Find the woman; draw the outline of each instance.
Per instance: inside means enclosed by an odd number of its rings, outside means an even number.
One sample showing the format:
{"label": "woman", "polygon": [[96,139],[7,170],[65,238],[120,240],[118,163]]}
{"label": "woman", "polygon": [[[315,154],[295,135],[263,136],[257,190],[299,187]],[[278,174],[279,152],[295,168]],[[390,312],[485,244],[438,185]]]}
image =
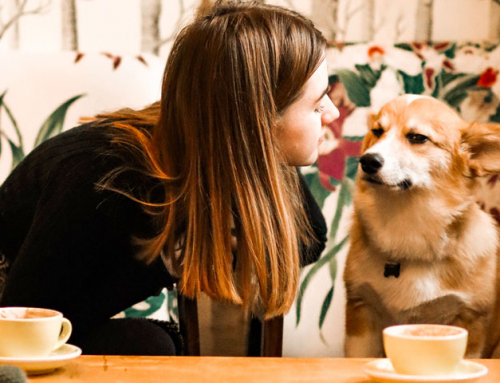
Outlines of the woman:
{"label": "woman", "polygon": [[86,354],[174,354],[172,341],[149,321],[128,319],[111,320],[111,316],[177,282],[183,294],[193,297],[202,291],[215,299],[222,299],[248,307],[262,306],[268,317],[286,313],[294,301],[299,279],[299,266],[316,260],[325,246],[326,228],[322,215],[294,166],[310,165],[317,159],[322,127],[339,115],[326,94],[328,85],[325,57],[325,40],[309,21],[289,10],[262,4],[216,6],[211,13],[198,19],[181,31],[175,42],[166,65],[161,101],[140,111],[126,110],[98,116],[95,121],[61,134],[36,148],[13,172],[0,189],[0,248],[11,265],[1,305],[49,307],[61,311],[74,323],[71,343],[81,346]]}

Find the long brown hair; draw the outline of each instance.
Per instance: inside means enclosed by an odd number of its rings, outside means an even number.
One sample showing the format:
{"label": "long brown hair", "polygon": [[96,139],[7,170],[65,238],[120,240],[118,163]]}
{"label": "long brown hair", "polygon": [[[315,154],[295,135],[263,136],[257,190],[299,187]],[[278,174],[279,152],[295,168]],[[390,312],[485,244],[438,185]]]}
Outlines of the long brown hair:
{"label": "long brown hair", "polygon": [[[105,116],[115,120],[115,141],[128,146],[141,155],[145,173],[157,179],[164,186],[163,203],[139,199],[159,221],[160,232],[157,237],[143,241],[144,255],[150,261],[162,253],[181,270],[180,289],[186,296],[195,296],[202,291],[212,297],[252,306],[257,298],[262,302],[268,317],[285,313],[293,303],[299,280],[299,247],[310,242],[311,230],[303,208],[296,169],[286,164],[275,135],[277,118],[301,95],[303,86],[324,58],[325,40],[312,23],[297,13],[280,7],[251,3],[217,5],[207,14],[199,17],[179,33],[169,56],[164,74],[161,102],[140,111],[123,111]],[[237,248],[234,258],[232,251],[232,231],[237,239]],[[113,177],[108,177],[104,186],[113,190]],[[152,130],[136,128],[140,124],[153,125]],[[132,198],[138,198],[123,190],[116,190]]]}

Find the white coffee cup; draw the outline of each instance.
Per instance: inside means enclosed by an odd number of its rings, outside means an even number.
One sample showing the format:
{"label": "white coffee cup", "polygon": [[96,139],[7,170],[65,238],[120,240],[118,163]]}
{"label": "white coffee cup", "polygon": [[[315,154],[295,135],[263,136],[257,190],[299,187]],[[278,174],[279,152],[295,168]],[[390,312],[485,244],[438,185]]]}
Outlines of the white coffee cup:
{"label": "white coffee cup", "polygon": [[60,347],[68,341],[72,331],[72,326],[69,320],[63,317],[63,313],[49,309],[26,307],[5,307],[0,309],[0,357],[26,358],[47,356],[52,351]]}
{"label": "white coffee cup", "polygon": [[384,349],[396,372],[400,374],[415,375],[442,375],[453,374],[457,369],[465,354],[467,345],[468,333],[465,329],[453,326],[426,324],[415,324],[413,325],[400,325],[388,327],[383,330]]}

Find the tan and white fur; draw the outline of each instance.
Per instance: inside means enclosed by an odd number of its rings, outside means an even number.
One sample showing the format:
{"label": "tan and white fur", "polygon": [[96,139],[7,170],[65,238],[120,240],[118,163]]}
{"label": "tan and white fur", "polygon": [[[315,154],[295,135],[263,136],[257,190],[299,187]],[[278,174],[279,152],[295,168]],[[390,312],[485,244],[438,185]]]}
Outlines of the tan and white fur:
{"label": "tan and white fur", "polygon": [[[497,347],[500,337],[499,286],[499,236],[495,221],[478,206],[474,197],[478,177],[500,172],[500,125],[490,124],[467,123],[445,104],[431,97],[403,95],[383,106],[379,113],[371,118],[369,130],[363,144],[354,199],[354,213],[351,231],[351,242],[344,273],[347,298],[345,352],[348,357],[383,357],[382,329],[390,325],[404,323],[436,323],[462,326],[470,332],[466,356],[471,358],[488,357],[500,357]],[[383,274],[387,265],[399,265],[399,276]]]}

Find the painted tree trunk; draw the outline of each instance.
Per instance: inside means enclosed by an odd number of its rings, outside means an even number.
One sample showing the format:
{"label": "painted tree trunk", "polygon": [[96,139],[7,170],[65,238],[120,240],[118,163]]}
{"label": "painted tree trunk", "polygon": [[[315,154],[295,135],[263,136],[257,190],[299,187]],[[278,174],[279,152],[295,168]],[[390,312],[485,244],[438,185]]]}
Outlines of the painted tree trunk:
{"label": "painted tree trunk", "polygon": [[61,42],[61,46],[62,50],[78,51],[77,15],[76,6],[75,0],[61,0],[62,29]]}
{"label": "painted tree trunk", "polygon": [[433,21],[433,10],[434,0],[418,0],[416,14],[416,20],[415,41],[424,41],[428,42],[432,40]]}
{"label": "painted tree trunk", "polygon": [[311,18],[323,33],[327,40],[334,41],[338,39],[338,14],[339,0],[312,0],[311,7]]}
{"label": "painted tree trunk", "polygon": [[0,24],[0,40],[9,31],[8,35],[9,41],[9,45],[12,49],[16,49],[19,44],[19,18],[24,15],[24,9],[26,5],[26,0],[21,1],[17,0],[7,0],[3,5],[0,0],[0,17],[1,15]]}
{"label": "painted tree trunk", "polygon": [[365,0],[366,2],[365,17],[365,24],[366,28],[365,35],[365,40],[368,41],[372,41],[374,38],[376,32],[375,25],[375,0]]}
{"label": "painted tree trunk", "polygon": [[490,17],[489,21],[490,25],[490,29],[489,34],[491,41],[498,44],[500,41],[500,1],[494,0],[490,5]]}
{"label": "painted tree trunk", "polygon": [[[19,48],[20,42],[20,38],[19,21],[17,20],[12,24],[12,29],[10,34],[9,47],[14,50]],[[17,13],[20,8],[21,5],[19,0],[11,0],[9,1],[10,5],[10,10],[12,14]]]}
{"label": "painted tree trunk", "polygon": [[159,18],[160,18],[162,6],[161,0],[141,0],[141,18],[142,22],[141,33],[141,52],[151,53],[157,55],[159,54],[160,40]]}

